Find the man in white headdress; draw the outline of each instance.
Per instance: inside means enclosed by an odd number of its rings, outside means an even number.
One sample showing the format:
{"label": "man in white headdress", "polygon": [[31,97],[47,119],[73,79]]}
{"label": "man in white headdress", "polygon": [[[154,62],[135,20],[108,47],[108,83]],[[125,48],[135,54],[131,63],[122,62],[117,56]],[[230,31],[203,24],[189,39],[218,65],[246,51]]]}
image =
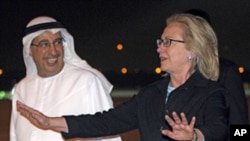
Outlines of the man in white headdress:
{"label": "man in white headdress", "polygon": [[[11,120],[10,133],[10,141],[64,141],[60,133],[44,129],[40,129],[33,125],[26,119],[16,111],[16,100],[20,100],[30,106],[40,110],[50,116],[58,116],[71,114],[75,115],[82,114],[93,114],[97,112],[105,111],[113,107],[113,103],[110,94],[113,87],[105,77],[97,70],[88,65],[86,61],[81,59],[75,52],[74,47],[74,41],[72,36],[61,23],[50,17],[43,16],[32,19],[28,24],[24,32],[23,43],[23,56],[26,68],[26,75],[16,86],[13,96]],[[120,136],[113,136],[111,137],[103,137],[92,139],[76,139],[79,140],[98,140],[119,141],[121,140]]]}

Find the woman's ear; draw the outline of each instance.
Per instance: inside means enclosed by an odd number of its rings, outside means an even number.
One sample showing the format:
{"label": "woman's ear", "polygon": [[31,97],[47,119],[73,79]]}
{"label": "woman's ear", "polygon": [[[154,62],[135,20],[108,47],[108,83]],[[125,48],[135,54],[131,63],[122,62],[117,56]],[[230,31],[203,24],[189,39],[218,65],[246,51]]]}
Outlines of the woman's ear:
{"label": "woman's ear", "polygon": [[191,51],[190,55],[187,56],[187,58],[188,60],[192,60],[196,58],[196,54],[192,52]]}
{"label": "woman's ear", "polygon": [[192,60],[193,58],[193,56],[191,54],[187,56],[188,61],[189,60]]}

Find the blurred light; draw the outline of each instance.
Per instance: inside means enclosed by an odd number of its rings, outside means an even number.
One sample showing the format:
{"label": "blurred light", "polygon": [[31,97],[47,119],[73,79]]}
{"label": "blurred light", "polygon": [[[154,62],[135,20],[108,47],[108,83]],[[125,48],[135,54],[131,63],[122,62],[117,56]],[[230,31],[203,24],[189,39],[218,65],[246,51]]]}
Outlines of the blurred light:
{"label": "blurred light", "polygon": [[158,74],[162,73],[161,72],[161,71],[160,67],[156,67],[155,69],[155,73]]}
{"label": "blurred light", "polygon": [[121,68],[121,72],[122,74],[126,74],[128,70],[126,69],[128,68],[125,67]]}
{"label": "blurred light", "polygon": [[10,91],[2,91],[4,90],[0,91],[0,100],[7,99],[11,100],[13,95]]}
{"label": "blurred light", "polygon": [[5,92],[4,91],[0,91],[0,100],[4,98],[5,96]]}
{"label": "blurred light", "polygon": [[116,49],[120,51],[123,50],[123,46],[120,42],[119,44],[117,44],[116,48],[118,48]]}
{"label": "blurred light", "polygon": [[241,74],[244,72],[244,67],[239,67],[238,69]]}
{"label": "blurred light", "polygon": [[0,77],[3,73],[3,69],[0,68]]}

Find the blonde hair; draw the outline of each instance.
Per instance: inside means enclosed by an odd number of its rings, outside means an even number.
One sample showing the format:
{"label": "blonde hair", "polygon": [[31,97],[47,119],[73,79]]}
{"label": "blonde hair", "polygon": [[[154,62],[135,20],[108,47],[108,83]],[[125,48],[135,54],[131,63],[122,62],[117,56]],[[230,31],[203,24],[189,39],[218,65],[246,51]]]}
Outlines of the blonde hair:
{"label": "blonde hair", "polygon": [[197,68],[205,78],[217,81],[217,80],[219,76],[219,69],[218,48],[218,43],[216,35],[214,31],[211,27],[206,20],[198,16],[196,16],[189,14],[175,14],[173,15],[167,19],[167,25],[174,22],[180,23],[184,31],[183,32],[183,38],[187,46],[187,49],[194,53],[196,57],[193,61],[193,66],[191,71],[195,71]]}

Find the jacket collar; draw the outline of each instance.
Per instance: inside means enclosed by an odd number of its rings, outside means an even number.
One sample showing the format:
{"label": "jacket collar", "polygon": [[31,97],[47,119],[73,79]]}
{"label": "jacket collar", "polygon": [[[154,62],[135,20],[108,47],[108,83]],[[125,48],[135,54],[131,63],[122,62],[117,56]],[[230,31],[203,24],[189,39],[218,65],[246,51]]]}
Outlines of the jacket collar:
{"label": "jacket collar", "polygon": [[[207,85],[207,79],[201,74],[199,70],[196,70],[184,84],[177,88],[178,89],[185,89],[191,87],[202,87],[206,85]],[[165,94],[170,81],[170,77],[169,75],[167,76],[163,79],[152,84],[154,85],[162,92],[160,93],[164,93]]]}

